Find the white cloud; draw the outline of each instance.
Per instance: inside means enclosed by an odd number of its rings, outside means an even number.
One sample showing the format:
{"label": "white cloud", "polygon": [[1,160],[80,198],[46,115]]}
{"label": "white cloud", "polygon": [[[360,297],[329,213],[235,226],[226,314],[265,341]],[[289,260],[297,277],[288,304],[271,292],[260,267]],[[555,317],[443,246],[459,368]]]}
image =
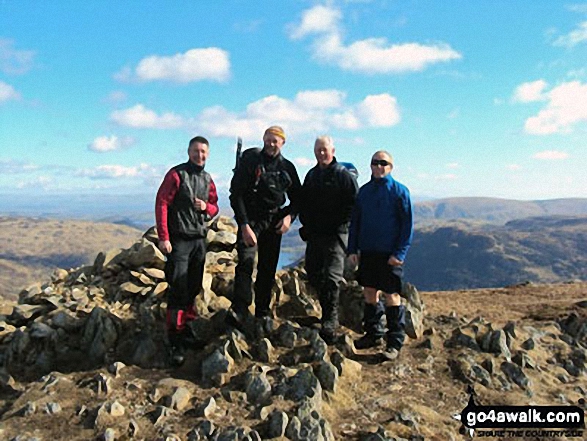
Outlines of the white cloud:
{"label": "white cloud", "polygon": [[126,147],[130,146],[136,143],[136,141],[134,138],[127,136],[119,138],[119,137],[115,135],[108,136],[101,136],[94,139],[93,142],[88,145],[89,149],[96,152],[103,152],[119,150]]}
{"label": "white cloud", "polygon": [[399,111],[396,98],[391,96],[388,94],[382,94],[378,95],[372,95],[368,96],[358,105],[357,110],[358,114],[361,115],[368,125],[374,127],[389,127],[397,124],[400,120]]}
{"label": "white cloud", "polygon": [[449,163],[445,166],[450,169],[455,169],[459,168],[459,164],[455,162],[451,163]]}
{"label": "white cloud", "polygon": [[25,73],[32,69],[35,52],[30,50],[18,50],[14,49],[14,41],[10,39],[0,38],[0,71],[1,71],[7,74],[12,74],[16,75]]}
{"label": "white cloud", "polygon": [[141,81],[156,81],[161,80],[184,83],[206,80],[222,82],[227,80],[230,75],[230,64],[228,51],[211,46],[210,48],[199,48],[191,49],[184,53],[167,56],[152,55],[142,59],[134,70],[127,66],[114,75],[118,81],[130,81],[134,79]]}
{"label": "white cloud", "polygon": [[547,86],[546,80],[545,82],[543,79],[531,82],[527,82],[520,85],[515,89],[512,99],[515,102],[519,102],[524,103],[544,100],[547,98],[544,91]]}
{"label": "white cloud", "polygon": [[345,98],[346,94],[337,90],[317,90],[313,91],[304,91],[298,92],[295,98],[296,103],[303,107],[310,108],[335,108],[341,106]]}
{"label": "white cloud", "polygon": [[525,131],[530,134],[541,135],[545,135],[557,133],[568,133],[572,131],[574,125],[578,123],[587,121],[587,84],[584,84],[579,81],[572,81],[561,84],[549,91],[546,95],[548,103],[537,115],[527,119],[525,123]]}
{"label": "white cloud", "polygon": [[444,174],[435,176],[435,180],[440,181],[450,181],[458,179],[458,175],[450,173],[446,174]]}
{"label": "white cloud", "polygon": [[122,110],[117,110],[111,113],[110,119],[115,123],[121,126],[136,128],[173,129],[180,128],[185,124],[184,118],[172,113],[166,113],[159,115],[152,110],[148,109],[143,104],[138,104],[132,107]]}
{"label": "white cloud", "polygon": [[51,189],[55,187],[55,179],[51,176],[42,175],[35,178],[24,181],[21,181],[16,184],[16,187],[20,189],[25,189],[30,188],[46,190]]}
{"label": "white cloud", "polygon": [[563,35],[556,39],[553,44],[556,46],[561,46],[571,48],[575,46],[580,43],[587,42],[587,21],[583,21],[585,22],[580,23],[577,29],[573,30],[569,34]]}
{"label": "white cloud", "polygon": [[247,105],[245,110],[239,113],[230,111],[221,106],[215,106],[207,108],[189,122],[189,126],[195,130],[218,137],[234,137],[236,133],[246,138],[258,138],[268,125],[278,123],[284,127],[287,134],[298,133],[322,133],[334,128],[349,130],[370,127],[390,127],[400,122],[400,114],[396,98],[388,94],[372,95],[355,104],[345,104],[345,93],[335,90],[300,91],[292,100],[273,95],[262,98]]}
{"label": "white cloud", "polygon": [[315,39],[312,46],[314,58],[324,62],[336,65],[344,70],[370,74],[376,74],[399,73],[413,71],[420,71],[433,64],[462,58],[462,55],[444,43],[439,43],[427,45],[413,42],[400,44],[391,44],[384,38],[370,38],[345,45],[342,40],[343,31],[340,22],[342,15],[341,11],[331,6],[319,5],[303,12],[300,24],[292,24],[288,26],[290,38],[296,40],[312,34]]}
{"label": "white cloud", "polygon": [[0,104],[7,101],[12,100],[17,100],[21,97],[19,93],[10,85],[2,81],[0,81]]}
{"label": "white cloud", "polygon": [[534,159],[547,160],[563,160],[568,158],[569,154],[565,152],[553,150],[548,150],[546,151],[542,151],[537,153],[532,156]]}
{"label": "white cloud", "polygon": [[81,169],[76,172],[76,176],[85,177],[92,179],[130,179],[134,178],[149,179],[152,175],[160,174],[156,167],[143,163],[137,166],[107,165],[102,165],[92,168]]}
{"label": "white cloud", "polygon": [[516,164],[509,164],[505,166],[506,169],[512,171],[517,171],[522,169],[522,167],[520,165]]}
{"label": "white cloud", "polygon": [[297,165],[301,167],[308,167],[312,166],[316,164],[316,160],[312,158],[302,157],[297,157],[293,159],[293,162]]}
{"label": "white cloud", "polygon": [[318,5],[310,9],[306,10],[302,14],[301,22],[297,25],[293,24],[288,25],[290,38],[296,40],[312,34],[329,33],[339,33],[339,23],[342,17],[342,13],[340,10],[324,5]]}

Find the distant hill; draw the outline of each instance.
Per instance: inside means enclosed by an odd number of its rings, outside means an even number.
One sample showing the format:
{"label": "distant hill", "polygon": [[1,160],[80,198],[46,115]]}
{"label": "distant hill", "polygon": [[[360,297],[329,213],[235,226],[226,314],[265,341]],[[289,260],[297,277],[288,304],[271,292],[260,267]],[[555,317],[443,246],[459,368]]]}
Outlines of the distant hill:
{"label": "distant hill", "polygon": [[425,201],[414,204],[414,216],[417,221],[436,219],[476,219],[502,223],[514,219],[550,215],[587,215],[587,198],[575,198],[527,201],[493,198],[460,197]]}
{"label": "distant hill", "polygon": [[529,281],[544,283],[568,281],[574,279],[587,280],[587,216],[568,217],[562,216],[528,218],[511,221],[504,225],[468,224],[461,222],[436,223],[418,228],[406,264],[406,274],[410,281],[423,290],[445,290],[490,287],[500,287]]}
{"label": "distant hill", "polygon": [[48,280],[52,271],[57,267],[66,269],[92,263],[98,252],[114,248],[127,248],[142,235],[142,231],[127,226],[76,220],[60,220],[33,218],[0,216],[0,297],[13,298],[28,285],[39,280]]}

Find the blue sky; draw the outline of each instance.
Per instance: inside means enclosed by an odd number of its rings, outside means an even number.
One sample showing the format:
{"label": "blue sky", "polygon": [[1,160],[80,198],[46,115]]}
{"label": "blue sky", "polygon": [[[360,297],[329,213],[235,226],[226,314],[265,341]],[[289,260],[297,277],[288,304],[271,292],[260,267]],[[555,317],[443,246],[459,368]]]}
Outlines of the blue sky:
{"label": "blue sky", "polygon": [[368,161],[377,149],[389,149],[396,161],[394,175],[418,197],[482,196],[531,199],[587,196],[587,4],[547,0],[485,1],[255,1],[65,1],[51,2],[0,0],[0,192],[26,195],[79,193],[154,194],[168,168],[185,160],[188,140],[199,133],[211,140],[211,155],[207,166],[225,197],[233,166],[235,137],[243,136],[245,146],[259,145],[264,127],[280,123],[289,137],[282,153],[297,164],[301,178],[314,163],[312,149],[314,137],[327,133],[335,139],[337,159],[356,163],[363,183],[369,176]]}

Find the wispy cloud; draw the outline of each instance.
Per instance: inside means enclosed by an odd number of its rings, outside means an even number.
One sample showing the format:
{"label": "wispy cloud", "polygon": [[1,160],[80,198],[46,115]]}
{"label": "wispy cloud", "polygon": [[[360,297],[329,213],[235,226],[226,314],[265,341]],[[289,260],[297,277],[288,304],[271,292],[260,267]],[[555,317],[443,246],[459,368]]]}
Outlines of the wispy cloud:
{"label": "wispy cloud", "polygon": [[522,169],[522,167],[520,165],[516,164],[509,164],[505,166],[506,169],[512,171],[517,171]]}
{"label": "wispy cloud", "polygon": [[0,80],[0,104],[12,100],[17,100],[21,98],[21,95],[14,88],[14,87]]}
{"label": "wispy cloud", "polygon": [[170,112],[160,115],[141,104],[138,104],[133,107],[112,112],[110,119],[118,125],[127,127],[147,129],[175,129],[183,127],[185,123],[183,118]]}
{"label": "wispy cloud", "polygon": [[114,104],[120,103],[126,101],[128,97],[127,93],[123,91],[119,90],[117,90],[110,92],[103,100],[103,102]]}
{"label": "wispy cloud", "polygon": [[129,136],[119,137],[115,135],[109,136],[101,136],[96,138],[88,145],[88,149],[97,152],[105,152],[119,150],[130,146],[136,143],[136,139]]}
{"label": "wispy cloud", "polygon": [[137,166],[127,166],[112,164],[97,166],[93,168],[87,168],[79,169],[75,174],[76,176],[99,180],[102,179],[134,179],[139,178],[144,180],[149,179],[152,177],[161,175],[161,170],[148,164],[143,163]]}
{"label": "wispy cloud", "polygon": [[556,46],[561,46],[571,48],[577,45],[582,43],[587,42],[587,21],[584,21],[579,24],[577,28],[565,35],[558,37],[552,44]]}
{"label": "wispy cloud", "polygon": [[297,157],[293,159],[293,162],[297,165],[301,167],[308,167],[312,166],[316,164],[316,160],[312,158],[302,157]]}
{"label": "wispy cloud", "polygon": [[26,73],[32,68],[34,60],[35,52],[31,50],[18,50],[14,48],[14,41],[10,39],[0,38],[0,71],[7,74],[17,75]]}
{"label": "wispy cloud", "polygon": [[335,65],[345,70],[369,74],[386,74],[421,71],[433,64],[454,60],[462,58],[461,54],[453,49],[447,43],[424,44],[413,42],[397,44],[390,43],[384,38],[370,38],[353,42],[349,44],[343,43],[342,12],[335,7],[324,5],[317,5],[303,12],[299,23],[293,23],[287,26],[287,31],[291,40],[297,40],[310,36],[314,38],[312,45],[313,58],[326,63]]}
{"label": "wispy cloud", "polygon": [[534,159],[545,160],[563,160],[568,158],[569,154],[565,152],[554,150],[548,150],[546,151],[542,151],[537,153],[532,156]]}
{"label": "wispy cloud", "polygon": [[587,84],[584,84],[579,81],[564,82],[547,92],[541,92],[540,95],[547,102],[546,107],[540,110],[538,114],[527,119],[524,126],[526,133],[537,135],[546,135],[558,133],[570,133],[576,124],[587,121]]}
{"label": "wispy cloud", "polygon": [[122,81],[167,81],[179,83],[187,83],[205,80],[224,82],[230,77],[230,64],[228,51],[211,46],[210,48],[197,48],[191,49],[184,53],[180,53],[169,56],[152,55],[142,59],[134,69],[127,66],[114,75],[115,79]]}
{"label": "wispy cloud", "polygon": [[4,160],[0,160],[0,174],[9,174],[28,173],[39,168],[39,166],[28,162],[12,159],[6,159]]}
{"label": "wispy cloud", "polygon": [[452,169],[456,169],[460,167],[458,163],[454,162],[452,163],[448,163],[446,166],[447,168]]}

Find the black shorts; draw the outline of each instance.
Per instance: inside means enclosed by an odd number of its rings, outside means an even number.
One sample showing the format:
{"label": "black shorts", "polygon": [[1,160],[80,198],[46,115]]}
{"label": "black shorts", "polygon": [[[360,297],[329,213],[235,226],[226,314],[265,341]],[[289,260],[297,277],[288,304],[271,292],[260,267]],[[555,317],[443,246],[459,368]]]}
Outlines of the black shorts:
{"label": "black shorts", "polygon": [[362,252],[360,256],[359,266],[357,276],[357,281],[364,287],[374,288],[387,293],[397,293],[401,295],[403,266],[392,266],[387,263],[390,256],[389,254],[370,252]]}

